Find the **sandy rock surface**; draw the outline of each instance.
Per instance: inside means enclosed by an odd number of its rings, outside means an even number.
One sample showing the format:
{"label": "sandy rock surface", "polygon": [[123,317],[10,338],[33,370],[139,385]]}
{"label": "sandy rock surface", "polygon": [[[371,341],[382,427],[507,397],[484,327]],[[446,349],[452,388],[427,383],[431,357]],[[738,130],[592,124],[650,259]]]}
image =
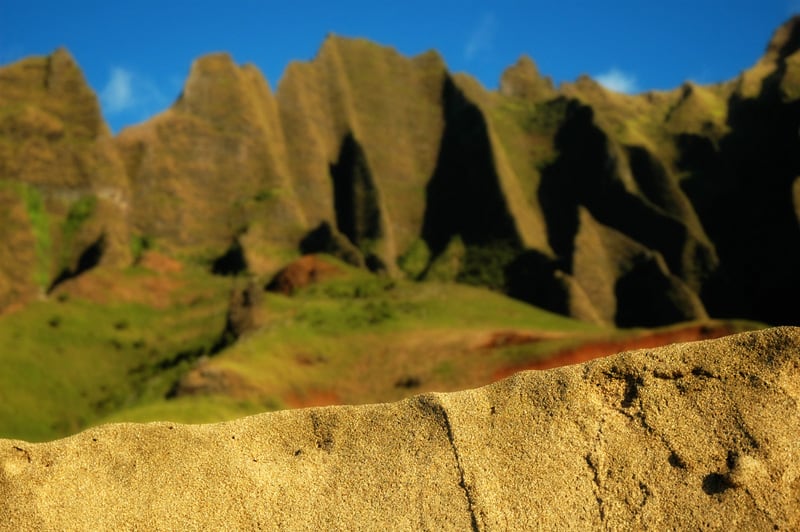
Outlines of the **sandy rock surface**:
{"label": "sandy rock surface", "polygon": [[0,439],[0,530],[111,530],[270,529],[303,530],[357,529],[396,530],[666,529],[795,530],[800,529],[800,328],[778,328],[719,339],[630,352],[566,368],[521,373],[491,386],[457,393],[424,395],[396,403],[354,407],[331,407],[270,413],[215,425],[121,424],[98,427],[69,438],[40,444]]}

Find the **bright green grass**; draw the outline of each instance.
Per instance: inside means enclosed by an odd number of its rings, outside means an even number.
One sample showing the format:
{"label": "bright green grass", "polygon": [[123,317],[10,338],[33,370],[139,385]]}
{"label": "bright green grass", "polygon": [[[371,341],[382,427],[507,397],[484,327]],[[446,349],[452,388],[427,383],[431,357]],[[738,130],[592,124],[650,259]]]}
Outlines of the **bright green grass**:
{"label": "bright green grass", "polygon": [[50,235],[49,218],[41,195],[37,189],[31,186],[20,186],[21,188],[34,236],[37,261],[36,269],[33,274],[36,284],[42,288],[46,288],[50,280],[50,271],[51,251],[52,245]]}
{"label": "bright green grass", "polygon": [[72,433],[124,406],[163,397],[179,376],[192,362],[180,354],[207,352],[218,338],[224,326],[228,290],[212,279],[194,289],[207,294],[190,305],[178,300],[163,310],[135,303],[103,305],[70,298],[36,302],[21,310],[0,319],[0,420],[0,437],[44,440]]}
{"label": "bright green grass", "polygon": [[[302,398],[316,390],[323,391],[344,380],[344,390],[359,401],[396,400],[414,391],[393,388],[397,375],[423,375],[450,389],[471,381],[463,375],[482,363],[479,358],[464,359],[464,349],[409,347],[408,341],[448,338],[479,331],[506,329],[592,333],[598,328],[526,305],[485,289],[450,283],[400,281],[377,276],[336,263],[347,275],[300,290],[291,297],[266,292],[262,301],[263,325],[205,363],[229,373],[249,386],[235,398],[223,396],[187,396],[167,400],[168,393],[181,376],[193,368],[199,355],[207,354],[223,330],[231,280],[214,277],[188,266],[180,278],[182,283],[163,310],[133,303],[104,305],[71,298],[38,302],[0,320],[0,430],[0,436],[40,441],[70,434],[94,424],[111,421],[136,421],[213,422],[293,406],[283,401],[287,394]],[[479,355],[498,364],[515,362],[520,355],[497,350]],[[154,274],[131,267],[119,281],[136,285]]]}
{"label": "bright green grass", "polygon": [[[501,366],[545,355],[560,343],[545,342],[527,350],[490,350],[477,355],[464,352],[464,346],[454,349],[435,343],[440,337],[457,338],[475,331],[514,330],[575,332],[579,335],[600,333],[606,330],[541,310],[488,290],[452,283],[398,281],[339,266],[349,271],[348,276],[309,287],[290,297],[277,294],[265,294],[263,305],[265,322],[260,329],[245,337],[206,363],[217,370],[237,376],[249,385],[251,402],[239,403],[221,396],[180,398],[176,404],[174,400],[159,398],[116,413],[107,419],[117,421],[192,420],[219,421],[250,413],[287,407],[278,398],[288,393],[303,396],[316,390],[342,389],[358,402],[399,399],[415,390],[393,389],[394,379],[404,375],[422,376],[431,384],[452,390],[471,380],[470,372],[487,362]],[[407,342],[422,338],[423,345],[430,338],[434,346],[410,349]],[[199,411],[211,404],[209,413]]]}
{"label": "bright green grass", "polygon": [[102,420],[102,423],[127,422],[149,422],[157,420],[188,424],[211,423],[243,417],[281,408],[280,403],[261,403],[246,401],[239,401],[225,396],[198,396],[194,397],[182,397],[166,401],[153,402],[132,407],[110,415]]}

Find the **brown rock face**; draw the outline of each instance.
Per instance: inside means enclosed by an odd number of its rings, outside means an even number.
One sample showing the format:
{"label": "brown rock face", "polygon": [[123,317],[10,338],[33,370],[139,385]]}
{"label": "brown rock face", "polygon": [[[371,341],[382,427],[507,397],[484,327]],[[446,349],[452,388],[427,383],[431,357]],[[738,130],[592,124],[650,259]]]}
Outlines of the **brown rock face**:
{"label": "brown rock face", "polygon": [[394,404],[321,408],[266,414],[217,425],[181,426],[168,423],[109,425],[92,429],[67,439],[41,444],[0,440],[0,528],[11,530],[44,529],[185,529],[189,528],[288,529],[370,528],[459,530],[604,529],[701,529],[793,530],[800,527],[800,412],[800,328],[780,328],[719,339],[626,353],[580,365],[540,372],[525,372],[491,386],[458,393],[424,395]]}
{"label": "brown rock face", "polygon": [[[12,244],[0,246],[0,301],[48,288],[95,265],[129,263],[131,243],[147,241],[166,253],[214,265],[229,256],[234,241],[246,271],[265,281],[298,253],[331,252],[350,263],[394,275],[441,277],[439,264],[454,262],[445,278],[501,290],[532,304],[583,319],[625,326],[646,326],[707,317],[746,318],[781,324],[799,324],[800,229],[797,224],[798,128],[800,124],[800,20],[796,17],[777,30],[762,59],[736,80],[706,87],[688,83],[673,91],[630,96],[612,93],[587,77],[555,89],[526,56],[505,72],[498,92],[488,91],[466,74],[451,75],[435,51],[411,58],[364,40],[329,36],[312,62],[290,64],[275,93],[254,65],[237,66],[227,54],[214,54],[195,60],[180,99],[166,112],[111,139],[100,116],[98,102],[65,50],[0,69],[0,136],[0,199],[15,223],[0,230]],[[458,261],[446,260],[453,243],[464,244]],[[37,281],[19,283],[32,270]]]}
{"label": "brown rock face", "polygon": [[[0,229],[0,264],[0,313],[8,303],[24,301],[30,294],[50,289],[59,280],[99,264],[122,265],[129,261],[127,222],[128,192],[126,175],[100,111],[96,96],[87,85],[79,68],[67,51],[60,49],[48,57],[31,58],[0,69],[0,200],[5,219]],[[18,247],[22,241],[27,241],[27,250]]]}
{"label": "brown rock face", "polygon": [[280,271],[276,275],[266,287],[267,290],[282,293],[286,295],[291,295],[297,290],[310,285],[341,274],[340,269],[314,255],[307,255],[291,263]]}
{"label": "brown rock face", "polygon": [[522,55],[516,64],[509,68],[503,73],[500,84],[500,93],[506,96],[514,97],[529,101],[540,101],[554,97],[556,93],[551,79],[540,75],[538,68],[532,59],[526,55]]}

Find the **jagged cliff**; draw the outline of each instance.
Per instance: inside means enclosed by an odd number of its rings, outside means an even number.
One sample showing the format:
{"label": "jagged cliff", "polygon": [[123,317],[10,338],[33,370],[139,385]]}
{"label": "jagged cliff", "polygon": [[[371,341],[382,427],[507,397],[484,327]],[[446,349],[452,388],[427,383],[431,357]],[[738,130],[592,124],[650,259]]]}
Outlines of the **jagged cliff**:
{"label": "jagged cliff", "polygon": [[0,69],[0,226],[0,309],[15,304],[41,291],[47,291],[59,281],[100,263],[121,266],[131,262],[128,244],[129,182],[114,142],[102,118],[98,102],[71,56],[62,48],[46,58],[29,59]]}
{"label": "jagged cliff", "polygon": [[178,258],[205,261],[217,273],[249,272],[264,281],[299,253],[324,251],[371,270],[420,278],[454,279],[498,289],[536,305],[587,320],[625,326],[662,324],[708,316],[749,318],[778,323],[800,323],[800,198],[800,156],[797,133],[800,122],[800,17],[778,29],[760,62],[731,82],[632,96],[610,93],[587,77],[556,89],[526,56],[504,73],[498,92],[488,91],[468,75],[451,75],[435,51],[410,59],[364,40],[328,37],[314,61],[291,64],[274,94],[256,66],[236,64],[224,53],[196,60],[180,97],[169,110],[112,138],[102,120],[96,100],[69,55],[61,49],[48,58],[29,59],[0,69],[0,233],[0,308],[8,306],[97,265],[119,266],[133,262],[144,247],[155,247]]}

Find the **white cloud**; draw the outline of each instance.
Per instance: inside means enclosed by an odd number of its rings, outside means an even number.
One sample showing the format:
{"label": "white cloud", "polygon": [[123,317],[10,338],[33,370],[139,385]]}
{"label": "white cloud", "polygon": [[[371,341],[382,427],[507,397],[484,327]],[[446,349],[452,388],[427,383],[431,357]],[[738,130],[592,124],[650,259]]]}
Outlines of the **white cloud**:
{"label": "white cloud", "polygon": [[110,115],[126,112],[136,112],[143,116],[151,114],[167,105],[167,100],[157,86],[149,79],[122,67],[115,67],[111,69],[108,81],[101,92],[100,97],[104,110]]}
{"label": "white cloud", "polygon": [[486,13],[472,32],[468,39],[464,49],[464,56],[467,61],[471,60],[479,53],[486,51],[491,50],[493,41],[497,30],[497,22],[493,13]]}
{"label": "white cloud", "polygon": [[616,68],[613,68],[608,71],[595,77],[596,81],[608,89],[620,93],[630,94],[638,91],[637,80],[635,76]]}
{"label": "white cloud", "polygon": [[101,100],[108,113],[115,114],[129,109],[135,105],[135,99],[132,86],[133,80],[133,75],[128,71],[122,68],[112,68],[109,80],[101,92]]}

